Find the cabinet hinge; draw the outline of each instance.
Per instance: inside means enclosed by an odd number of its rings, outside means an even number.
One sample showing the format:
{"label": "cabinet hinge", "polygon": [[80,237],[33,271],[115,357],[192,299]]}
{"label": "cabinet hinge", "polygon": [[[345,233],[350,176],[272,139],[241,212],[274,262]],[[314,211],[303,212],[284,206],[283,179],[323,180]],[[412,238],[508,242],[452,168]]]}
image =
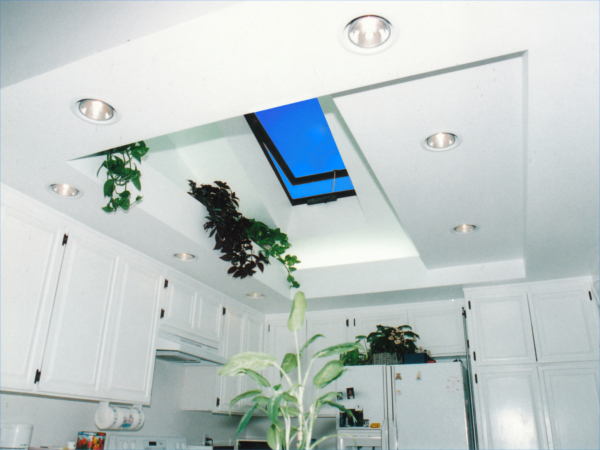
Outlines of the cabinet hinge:
{"label": "cabinet hinge", "polygon": [[473,360],[476,361],[476,353],[477,352],[473,351]]}
{"label": "cabinet hinge", "polygon": [[467,348],[470,348],[469,339],[467,339]]}
{"label": "cabinet hinge", "polygon": [[40,380],[41,375],[41,371],[40,370],[36,370],[35,378],[34,380],[34,384],[38,383]]}
{"label": "cabinet hinge", "polygon": [[475,383],[479,383],[478,382],[477,374],[474,375],[475,379]]}
{"label": "cabinet hinge", "polygon": [[467,317],[466,310],[465,311],[464,307],[462,307],[462,315],[465,319]]}
{"label": "cabinet hinge", "polygon": [[165,314],[165,312],[164,308],[161,308],[160,318],[162,318],[160,319],[164,318]]}
{"label": "cabinet hinge", "polygon": [[226,309],[224,306],[222,309],[222,315],[226,315]]}
{"label": "cabinet hinge", "polygon": [[470,311],[471,309],[471,303],[472,302],[468,301],[468,307]]}
{"label": "cabinet hinge", "polygon": [[168,279],[165,279],[164,286],[165,289],[168,287],[169,281]]}
{"label": "cabinet hinge", "polygon": [[346,319],[346,326],[349,327],[349,319]]}
{"label": "cabinet hinge", "polygon": [[68,235],[66,234],[64,234],[62,242],[62,246],[65,246],[67,244],[68,240]]}
{"label": "cabinet hinge", "polygon": [[592,296],[591,291],[588,291],[588,293],[590,301],[592,301]]}
{"label": "cabinet hinge", "polygon": [[220,405],[220,399],[221,398],[217,397],[216,402],[216,406],[219,407]]}

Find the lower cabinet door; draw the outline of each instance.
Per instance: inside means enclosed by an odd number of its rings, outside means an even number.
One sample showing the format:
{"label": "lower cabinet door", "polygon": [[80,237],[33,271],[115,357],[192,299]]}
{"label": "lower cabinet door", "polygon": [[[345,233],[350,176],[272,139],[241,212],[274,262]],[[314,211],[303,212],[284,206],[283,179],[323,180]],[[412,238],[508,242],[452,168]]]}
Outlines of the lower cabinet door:
{"label": "lower cabinet door", "polygon": [[486,367],[478,367],[476,371],[478,381],[475,385],[477,416],[477,423],[480,449],[547,449],[548,446],[540,386],[536,365],[518,365],[520,366]]}
{"label": "lower cabinet door", "polygon": [[[244,328],[245,322],[243,313],[227,306],[225,315],[224,326],[223,357],[229,358],[243,351],[244,345]],[[218,376],[219,387],[216,405],[214,412],[230,413],[230,402],[241,392],[243,376]],[[231,410],[231,412],[239,412],[242,406],[238,403]]]}
{"label": "lower cabinet door", "polygon": [[599,408],[599,374],[598,361],[587,363],[573,363],[555,364],[539,367],[540,378],[543,389],[544,404],[549,431],[549,439],[551,446],[556,449],[600,449]]}

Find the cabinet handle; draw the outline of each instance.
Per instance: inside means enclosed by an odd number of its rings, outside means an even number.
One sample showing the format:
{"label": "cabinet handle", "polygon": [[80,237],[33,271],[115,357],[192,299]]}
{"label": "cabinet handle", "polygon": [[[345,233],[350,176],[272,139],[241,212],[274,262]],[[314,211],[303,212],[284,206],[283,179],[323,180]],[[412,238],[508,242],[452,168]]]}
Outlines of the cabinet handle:
{"label": "cabinet handle", "polygon": [[67,244],[68,240],[68,235],[66,234],[64,234],[62,244],[62,246],[65,246]]}
{"label": "cabinet handle", "polygon": [[473,351],[473,358],[475,362],[476,360],[476,353],[477,352]]}
{"label": "cabinet handle", "polygon": [[592,296],[591,291],[588,291],[588,293],[590,301],[592,301]]}
{"label": "cabinet handle", "polygon": [[220,405],[220,399],[221,398],[217,397],[216,402],[216,406],[219,407]]}
{"label": "cabinet handle", "polygon": [[346,319],[346,326],[349,327],[349,319]]}
{"label": "cabinet handle", "polygon": [[39,383],[41,375],[41,371],[40,370],[36,370],[36,372],[34,380],[34,384]]}
{"label": "cabinet handle", "polygon": [[168,279],[165,279],[164,286],[165,289],[168,287],[169,281]]}
{"label": "cabinet handle", "polygon": [[475,379],[475,383],[478,384],[478,379],[477,374],[474,374]]}
{"label": "cabinet handle", "polygon": [[165,314],[165,311],[162,307],[161,310],[160,317],[161,319],[164,318]]}
{"label": "cabinet handle", "polygon": [[353,325],[356,326],[356,320],[354,317],[353,321]]}

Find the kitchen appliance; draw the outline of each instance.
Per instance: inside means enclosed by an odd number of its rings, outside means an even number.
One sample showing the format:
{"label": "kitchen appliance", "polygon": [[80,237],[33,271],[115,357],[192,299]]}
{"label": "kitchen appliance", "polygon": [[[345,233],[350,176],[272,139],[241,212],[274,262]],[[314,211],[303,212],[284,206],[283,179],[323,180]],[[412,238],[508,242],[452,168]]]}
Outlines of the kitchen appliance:
{"label": "kitchen appliance", "polygon": [[166,449],[175,450],[183,450],[187,449],[187,443],[185,438],[181,437],[159,437],[117,434],[110,434],[107,438],[105,448],[112,450],[149,450],[153,449],[162,450]]}
{"label": "kitchen appliance", "polygon": [[210,341],[203,341],[199,338],[195,340],[192,340],[174,333],[162,329],[158,331],[156,347],[156,358],[168,361],[182,363],[201,363],[209,365],[224,365],[228,360],[219,355],[219,349]]}
{"label": "kitchen appliance", "polygon": [[0,424],[0,448],[5,449],[28,449],[33,429],[33,425],[29,424]]}
{"label": "kitchen appliance", "polygon": [[347,372],[336,381],[336,389],[343,398],[337,402],[353,412],[354,421],[339,411],[337,417],[338,449],[355,448],[386,449],[473,449],[470,437],[470,424],[468,418],[464,382],[464,371],[461,361],[430,364],[412,364],[385,366],[379,365],[346,367]]}

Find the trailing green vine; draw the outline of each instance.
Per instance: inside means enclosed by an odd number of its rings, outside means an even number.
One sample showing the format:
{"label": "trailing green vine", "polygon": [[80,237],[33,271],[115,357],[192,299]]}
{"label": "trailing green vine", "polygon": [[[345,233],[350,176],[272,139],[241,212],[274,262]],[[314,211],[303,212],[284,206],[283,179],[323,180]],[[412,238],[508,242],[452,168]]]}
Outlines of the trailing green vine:
{"label": "trailing green vine", "polygon": [[[296,269],[295,265],[300,262],[297,257],[286,253],[291,246],[288,240],[288,236],[279,229],[272,229],[262,222],[246,218],[238,211],[239,199],[226,183],[215,180],[215,185],[202,185],[198,187],[195,182],[188,180],[191,188],[189,194],[205,206],[208,212],[207,221],[204,225],[204,229],[210,232],[210,236],[215,238],[215,250],[220,250],[222,254],[221,259],[232,264],[227,273],[242,279],[255,273],[257,269],[263,272],[265,264],[270,264],[270,256],[282,263],[288,273],[287,280],[291,288],[296,288],[300,286],[292,274]],[[255,254],[252,242],[261,248]]]}
{"label": "trailing green vine", "polygon": [[138,191],[141,191],[141,174],[133,160],[134,159],[141,163],[141,159],[149,150],[143,141],[111,149],[106,151],[106,158],[98,170],[97,177],[103,167],[107,169],[107,179],[104,185],[103,191],[105,197],[111,197],[106,206],[102,208],[105,212],[113,212],[120,208],[127,211],[132,205],[143,199],[141,195],[136,196],[135,201],[131,202],[131,192],[127,189],[130,182],[136,187]]}

